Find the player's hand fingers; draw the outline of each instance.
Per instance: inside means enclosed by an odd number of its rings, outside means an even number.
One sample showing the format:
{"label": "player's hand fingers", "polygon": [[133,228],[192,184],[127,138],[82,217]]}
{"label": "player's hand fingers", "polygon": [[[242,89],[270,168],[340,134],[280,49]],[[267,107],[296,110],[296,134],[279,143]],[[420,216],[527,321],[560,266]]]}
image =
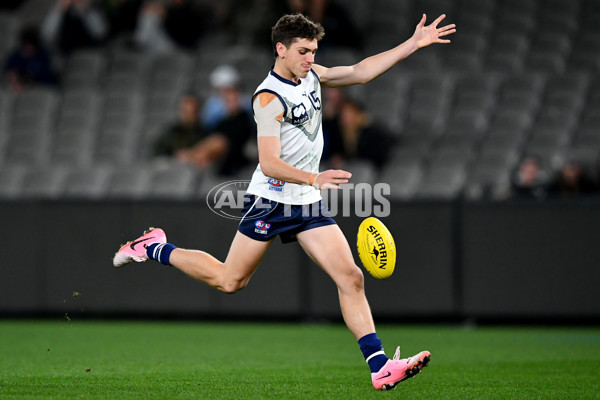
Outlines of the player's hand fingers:
{"label": "player's hand fingers", "polygon": [[426,20],[426,14],[423,14],[422,18],[418,24],[417,27],[420,28],[424,27]]}
{"label": "player's hand fingers", "polygon": [[348,179],[347,179],[334,178],[329,181],[322,184],[321,187],[322,188],[326,188],[329,186],[331,186],[331,188],[339,189],[339,185],[342,184],[348,183]]}
{"label": "player's hand fingers", "polygon": [[452,30],[452,31],[445,32],[438,34],[438,37],[446,36],[452,34],[456,32],[456,30]]}
{"label": "player's hand fingers", "polygon": [[345,178],[347,179],[351,178],[352,174],[350,172],[342,170],[333,170],[334,176],[336,178]]}
{"label": "player's hand fingers", "polygon": [[455,32],[456,30],[456,26],[455,24],[451,24],[437,29],[440,34],[443,33],[448,33],[451,31]]}
{"label": "player's hand fingers", "polygon": [[331,183],[326,183],[324,184],[319,186],[320,191],[321,190],[332,189],[337,190],[339,189],[339,185],[338,185]]}
{"label": "player's hand fingers", "polygon": [[442,14],[430,25],[435,28],[446,16],[445,14]]}
{"label": "player's hand fingers", "polygon": [[456,31],[457,30],[453,29],[445,32],[440,32],[438,35],[438,37],[445,36],[455,33]]}
{"label": "player's hand fingers", "polygon": [[456,30],[454,29],[451,30],[442,32],[438,32],[438,37],[441,37],[450,35],[456,32]]}
{"label": "player's hand fingers", "polygon": [[321,189],[339,189],[339,184],[343,183],[347,183],[349,178],[353,175],[350,172],[342,170],[327,170],[317,175],[315,179],[314,184],[317,188]]}
{"label": "player's hand fingers", "polygon": [[453,24],[449,24],[444,26],[438,29],[442,30],[446,30],[449,29],[456,28],[456,24],[452,23]]}

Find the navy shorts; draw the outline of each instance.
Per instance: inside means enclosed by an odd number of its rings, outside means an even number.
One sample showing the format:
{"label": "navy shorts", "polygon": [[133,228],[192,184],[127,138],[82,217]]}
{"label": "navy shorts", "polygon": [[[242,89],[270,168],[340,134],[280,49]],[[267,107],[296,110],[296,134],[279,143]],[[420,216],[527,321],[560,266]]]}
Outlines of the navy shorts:
{"label": "navy shorts", "polygon": [[328,208],[320,201],[312,204],[302,205],[290,205],[269,200],[246,193],[244,200],[244,208],[238,230],[246,236],[259,241],[269,241],[278,234],[284,244],[296,241],[296,234],[303,231],[326,225],[336,224],[335,220],[331,217]]}

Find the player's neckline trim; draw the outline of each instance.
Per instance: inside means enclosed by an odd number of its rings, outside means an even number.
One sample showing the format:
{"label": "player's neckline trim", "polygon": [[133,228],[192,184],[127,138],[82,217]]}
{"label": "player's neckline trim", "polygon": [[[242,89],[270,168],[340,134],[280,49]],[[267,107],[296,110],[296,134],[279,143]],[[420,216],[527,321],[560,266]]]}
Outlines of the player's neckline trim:
{"label": "player's neckline trim", "polygon": [[293,86],[298,86],[301,84],[301,80],[299,79],[298,83],[296,83],[290,80],[284,78],[274,72],[273,67],[269,73],[282,82]]}

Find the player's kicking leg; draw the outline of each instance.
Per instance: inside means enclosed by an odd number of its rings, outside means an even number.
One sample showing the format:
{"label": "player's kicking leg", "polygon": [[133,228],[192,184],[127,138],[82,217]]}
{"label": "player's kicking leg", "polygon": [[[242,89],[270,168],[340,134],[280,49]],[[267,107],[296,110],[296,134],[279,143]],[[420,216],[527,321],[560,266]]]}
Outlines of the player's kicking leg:
{"label": "player's kicking leg", "polygon": [[384,352],[380,341],[375,332],[375,328],[370,308],[364,292],[364,278],[361,270],[355,263],[347,240],[337,225],[327,225],[301,232],[297,236],[298,240],[305,251],[336,283],[343,317],[348,327],[357,339],[364,356],[371,370],[373,384],[376,389],[385,390],[394,388],[398,383],[417,374],[428,363],[430,355],[429,351],[424,351],[412,357],[403,360],[399,360],[399,348],[392,360],[388,359]]}
{"label": "player's kicking leg", "polygon": [[113,263],[117,268],[132,262],[143,262],[149,259],[153,259],[167,265],[172,265],[193,278],[206,283],[215,288],[227,293],[232,293],[245,287],[259,264],[272,241],[258,241],[250,238],[239,232],[236,233],[225,262],[220,261],[211,255],[203,251],[182,249],[166,243],[166,235],[162,229],[151,228],[140,237],[122,246],[114,256]]}

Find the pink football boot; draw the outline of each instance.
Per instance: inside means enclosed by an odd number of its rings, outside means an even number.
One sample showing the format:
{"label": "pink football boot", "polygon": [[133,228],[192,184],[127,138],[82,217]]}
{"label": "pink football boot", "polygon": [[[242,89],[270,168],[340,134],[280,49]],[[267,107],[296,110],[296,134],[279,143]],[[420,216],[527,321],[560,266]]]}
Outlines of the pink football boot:
{"label": "pink football boot", "polygon": [[118,250],[113,259],[113,265],[116,267],[120,267],[132,262],[143,262],[149,259],[146,253],[146,248],[153,243],[166,243],[166,234],[161,228],[150,228],[145,231],[143,235],[135,240],[127,243]]}
{"label": "pink football boot", "polygon": [[378,390],[387,390],[394,389],[398,383],[406,379],[413,377],[421,371],[423,367],[427,366],[430,359],[430,351],[423,351],[409,358],[400,360],[400,347],[398,347],[393,358],[393,359],[387,361],[380,371],[371,374],[373,386]]}

